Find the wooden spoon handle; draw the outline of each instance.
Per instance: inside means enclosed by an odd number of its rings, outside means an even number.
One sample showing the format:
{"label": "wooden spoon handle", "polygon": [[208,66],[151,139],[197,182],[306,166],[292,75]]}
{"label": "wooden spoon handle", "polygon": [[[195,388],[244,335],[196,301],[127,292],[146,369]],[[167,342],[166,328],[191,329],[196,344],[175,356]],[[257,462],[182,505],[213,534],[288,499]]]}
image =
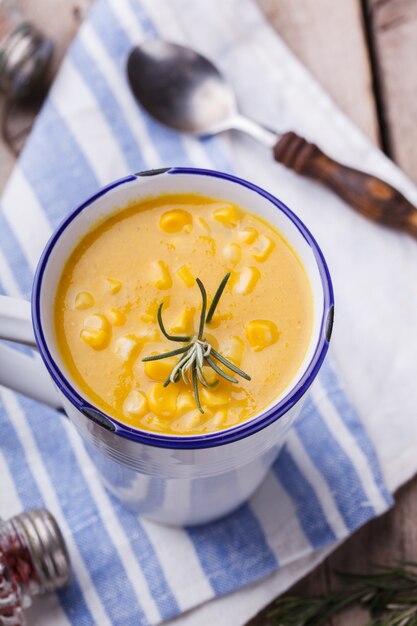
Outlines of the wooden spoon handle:
{"label": "wooden spoon handle", "polygon": [[334,160],[325,154],[314,144],[307,141],[293,132],[287,132],[279,140],[274,148],[274,154],[275,160],[292,169],[299,174],[309,177],[321,183],[332,190],[356,210],[366,217],[378,223],[407,233],[417,238],[417,209],[397,190],[387,183],[374,176],[343,165]]}

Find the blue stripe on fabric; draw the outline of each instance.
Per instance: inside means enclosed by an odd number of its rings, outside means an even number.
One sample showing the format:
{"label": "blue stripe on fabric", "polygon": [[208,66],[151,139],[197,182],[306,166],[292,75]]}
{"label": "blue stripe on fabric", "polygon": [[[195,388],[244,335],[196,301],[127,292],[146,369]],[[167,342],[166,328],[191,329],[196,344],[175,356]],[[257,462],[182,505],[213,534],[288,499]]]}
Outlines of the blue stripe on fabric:
{"label": "blue stripe on fabric", "polygon": [[278,563],[267,542],[265,536],[257,518],[248,504],[244,504],[235,512],[219,521],[200,527],[191,527],[187,529],[204,571],[217,597],[225,594],[252,582],[270,573],[278,567]]}
{"label": "blue stripe on fabric", "polygon": [[74,209],[98,188],[99,184],[89,162],[80,148],[65,122],[49,98],[43,108],[40,123],[36,124],[32,133],[28,149],[23,152],[20,161],[21,167],[49,220],[55,227],[69,211]]}
{"label": "blue stripe on fabric", "polygon": [[[109,494],[116,514],[126,534],[129,538],[129,543],[143,572],[151,594],[157,605],[162,618],[166,620],[178,614],[180,609],[174,596],[167,582],[165,574],[146,531],[136,516],[131,513],[117,498]],[[110,489],[115,488],[128,490],[132,483],[132,470],[121,465],[104,463],[101,454],[91,442],[84,442],[86,449],[93,461],[97,460],[97,468],[101,476]],[[149,513],[158,509],[163,502],[164,498],[166,482],[162,479],[157,477],[151,477],[144,498],[138,502],[138,506]]]}
{"label": "blue stripe on fabric", "polygon": [[[25,174],[54,225],[98,187],[98,180],[65,122],[49,100],[46,105],[22,158]],[[88,555],[87,568],[98,568],[102,560],[101,552],[93,552],[92,545],[99,545],[109,556],[112,552],[111,546],[106,546],[101,521],[71,449],[65,430],[56,413],[28,401],[22,401],[49,473],[53,481],[76,542],[82,555]],[[207,527],[188,530],[203,567],[216,595],[224,594],[268,574],[277,567],[276,559],[270,550],[258,521],[248,505],[225,519]],[[295,503],[299,520],[312,545],[317,548],[337,539],[327,521],[316,493],[286,449],[274,466],[274,471]],[[174,616],[179,610],[148,536],[136,518],[115,501],[114,507],[147,580],[150,592],[155,599],[163,620]],[[118,104],[112,96],[106,79],[93,68],[83,67],[87,54],[80,43],[75,43],[73,61],[83,77],[89,84],[131,167],[138,147],[131,145],[132,137],[126,137],[129,128],[121,108],[115,109]],[[125,72],[126,54],[132,44],[103,0],[92,10],[92,24],[120,72]],[[190,160],[179,136],[161,126],[144,114],[143,118],[151,138],[165,165],[191,165]],[[17,490],[25,494],[24,506],[40,505],[41,497],[19,442],[11,438],[7,447],[7,461],[16,479]],[[12,258],[19,285],[24,293],[29,293],[32,272],[13,234],[2,228],[4,217],[0,215],[0,242],[8,258]],[[59,594],[65,611],[72,623],[83,626],[95,623],[74,579],[71,587]],[[113,578],[118,565],[103,573],[97,572],[97,591],[105,590],[106,602],[121,602],[123,607],[128,607],[131,590],[125,594],[125,578],[121,576],[122,584]],[[338,470],[330,464],[330,459],[313,459],[335,493],[349,502],[348,481],[343,482],[345,465],[341,464]],[[219,141],[214,137],[202,144],[215,167],[224,171],[234,171]],[[350,429],[369,458],[368,444],[362,437],[360,420],[354,411],[348,419]],[[118,611],[112,623],[126,626],[144,624],[144,616],[134,608],[128,619]],[[155,36],[156,30],[136,0],[130,0],[146,34]],[[310,441],[310,433],[304,442],[310,455],[312,446],[322,457],[328,443],[327,434],[323,433],[323,439]],[[335,406],[344,418],[343,398],[338,397]],[[353,506],[361,507],[361,496],[356,492]],[[2,425],[0,439],[2,447],[7,439]],[[97,523],[99,528],[98,534],[91,537],[91,529]],[[374,449],[369,441],[376,460],[375,472],[380,472]],[[7,428],[17,437],[12,425],[6,420]],[[58,475],[56,461],[57,457],[60,461]],[[369,506],[366,519],[372,516]],[[358,516],[351,519],[353,525],[358,520]]]}
{"label": "blue stripe on fabric", "polygon": [[31,292],[33,276],[33,273],[26,257],[22,251],[20,245],[15,236],[6,219],[2,209],[0,207],[0,247],[7,260],[13,259],[13,274],[21,292],[25,297],[29,297]]}
{"label": "blue stripe on fabric", "polygon": [[[103,542],[108,548],[108,558],[114,566],[114,572],[108,570],[108,566],[103,561],[101,570],[97,573],[97,586],[103,581],[110,581],[116,576],[121,582],[121,587],[118,591],[125,606],[133,607],[132,601],[131,590],[123,571],[119,572],[123,566],[119,559],[116,549],[112,546],[106,531],[100,520],[99,513],[92,498],[90,497],[88,487],[81,472],[60,416],[50,409],[46,409],[22,397],[21,403],[27,414],[30,414],[37,426],[35,436],[45,461],[50,463],[50,471],[54,470],[55,459],[59,457],[67,472],[67,486],[75,481],[83,501],[77,503],[77,509],[96,518],[94,528],[100,530],[101,536],[97,536],[88,548],[92,548],[96,541],[101,546]],[[157,605],[162,618],[167,619],[179,613],[179,608],[175,598],[168,584],[163,570],[151,543],[143,527],[138,521],[137,517],[130,513],[117,499],[111,498],[112,503],[124,531],[143,571],[149,590]],[[135,611],[136,619],[141,619],[141,624],[146,624],[146,620],[139,606]],[[63,484],[61,491],[61,480],[56,488],[58,495],[63,496],[66,488]],[[73,505],[69,504],[68,512],[64,511],[67,518],[75,513]],[[37,432],[43,429],[37,427],[42,418],[41,413],[45,424],[44,434]],[[62,454],[55,444],[57,440],[62,450]],[[107,572],[104,577],[102,571]]]}
{"label": "blue stripe on fabric", "polygon": [[150,38],[155,38],[159,37],[159,33],[154,23],[149,16],[140,2],[138,2],[135,0],[128,0],[128,3],[132,11],[137,17],[146,36]]}
{"label": "blue stripe on fabric", "polygon": [[17,342],[9,340],[1,340],[1,343],[10,348],[22,354],[24,354],[33,357],[34,351],[32,348],[26,345],[17,343]]}
{"label": "blue stripe on fabric", "polygon": [[295,429],[301,440],[307,453],[328,484],[337,507],[347,527],[351,531],[356,529],[374,516],[375,512],[369,501],[360,478],[349,456],[333,436],[310,396],[306,400],[299,419],[295,423]]}
{"label": "blue stripe on fabric", "polygon": [[202,144],[210,160],[215,168],[220,171],[232,174],[236,174],[235,169],[229,157],[220,140],[217,136],[203,139]]}
{"label": "blue stripe on fabric", "polygon": [[[204,138],[201,143],[204,148],[207,155],[215,168],[225,172],[232,173],[234,172],[234,168],[221,143],[217,137]],[[152,38],[159,37],[159,32],[148,14],[140,3],[135,0],[129,0],[130,7],[136,16],[142,29],[147,36]]]}
{"label": "blue stripe on fabric", "polygon": [[[44,507],[45,503],[34,478],[23,448],[10,419],[0,399],[0,419],[1,445],[2,453],[12,475],[18,496],[25,509],[40,507]],[[69,586],[57,593],[61,604],[69,621],[76,626],[95,626],[96,622],[89,609],[76,577],[72,577]]]}
{"label": "blue stripe on fabric", "polygon": [[[105,49],[113,60],[122,76],[126,76],[126,58],[134,43],[129,39],[129,35],[120,24],[117,17],[113,12],[107,2],[101,2],[96,5],[94,12],[91,17],[90,24],[95,31]],[[192,165],[178,133],[167,128],[155,121],[137,104],[137,115],[141,116],[154,146],[159,154],[162,166],[170,166],[183,164]]]}
{"label": "blue stripe on fabric", "polygon": [[318,549],[338,539],[330,526],[327,520],[319,499],[314,489],[295,461],[293,457],[285,445],[273,467],[273,471],[294,504],[295,509],[298,520],[303,531],[314,549]]}
{"label": "blue stripe on fabric", "polygon": [[131,513],[115,498],[111,496],[113,506],[126,534],[129,538],[129,542],[141,567],[151,595],[155,601],[163,621],[172,618],[180,613],[180,608],[173,593],[168,583],[163,569],[159,561],[152,544],[143,526],[135,515]]}
{"label": "blue stripe on fabric", "polygon": [[[91,496],[89,487],[81,471],[64,427],[61,416],[54,411],[21,396],[20,403],[24,410],[47,471],[61,505],[62,510],[81,555],[106,612],[113,623],[123,625],[146,625],[147,621],[138,601],[110,535],[104,525],[96,504]],[[59,458],[59,472],[55,460]]]}
{"label": "blue stripe on fabric", "polygon": [[112,89],[92,58],[83,45],[81,38],[77,38],[71,49],[70,57],[81,76],[83,77],[99,104],[100,110],[112,131],[115,140],[118,144],[128,166],[128,173],[147,169],[147,165],[144,159],[138,144],[113,93]]}
{"label": "blue stripe on fabric", "polygon": [[367,459],[376,483],[387,505],[393,505],[393,499],[386,487],[383,478],[379,461],[374,447],[355,408],[346,395],[340,384],[339,380],[328,359],[326,359],[320,372],[319,376],[323,383],[327,395],[343,421],[351,433],[359,447],[363,452]]}

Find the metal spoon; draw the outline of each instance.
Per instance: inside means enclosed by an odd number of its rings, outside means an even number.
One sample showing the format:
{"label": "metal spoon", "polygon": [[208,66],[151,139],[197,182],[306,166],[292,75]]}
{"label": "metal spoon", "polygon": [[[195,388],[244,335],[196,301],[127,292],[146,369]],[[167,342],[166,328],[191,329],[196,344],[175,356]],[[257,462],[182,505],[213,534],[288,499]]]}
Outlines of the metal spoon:
{"label": "metal spoon", "polygon": [[332,190],[359,212],[374,221],[403,231],[417,237],[417,210],[402,194],[387,183],[374,176],[343,165],[330,158],[318,148],[293,132],[278,134],[239,113],[234,93],[217,68],[208,59],[191,49],[165,41],[154,39],[134,48],[128,57],[127,72],[131,89],[136,99],[149,114],[168,127],[200,136],[207,136],[233,129],[243,131],[272,150],[275,159],[298,173],[314,179]]}

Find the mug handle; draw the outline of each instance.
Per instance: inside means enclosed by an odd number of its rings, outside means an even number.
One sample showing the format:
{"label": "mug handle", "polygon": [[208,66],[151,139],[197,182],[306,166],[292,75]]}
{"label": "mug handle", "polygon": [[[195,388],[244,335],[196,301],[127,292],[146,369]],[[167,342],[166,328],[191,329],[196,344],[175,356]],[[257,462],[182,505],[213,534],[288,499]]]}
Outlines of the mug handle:
{"label": "mug handle", "polygon": [[[49,375],[40,359],[39,355],[25,353],[15,350],[0,342],[0,384],[34,399],[56,409],[62,408],[59,396]],[[0,296],[0,338],[35,348],[36,342],[34,337],[31,319],[31,308],[29,302],[5,296]]]}

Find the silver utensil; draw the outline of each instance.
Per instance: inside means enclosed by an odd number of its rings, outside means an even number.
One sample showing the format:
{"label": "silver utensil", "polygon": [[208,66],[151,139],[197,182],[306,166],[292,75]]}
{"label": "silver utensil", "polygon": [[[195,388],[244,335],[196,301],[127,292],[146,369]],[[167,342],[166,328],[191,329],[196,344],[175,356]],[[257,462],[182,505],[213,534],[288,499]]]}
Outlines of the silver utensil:
{"label": "silver utensil", "polygon": [[417,237],[417,210],[402,194],[385,182],[374,176],[340,164],[325,154],[316,146],[293,132],[276,133],[239,113],[234,92],[214,64],[195,50],[154,38],[134,48],[128,57],[127,71],[130,87],[136,99],[152,117],[170,128],[200,136],[207,136],[234,129],[245,132],[272,150],[275,160],[301,174],[316,180],[335,192],[355,209],[373,221],[401,230]]}
{"label": "silver utensil", "polygon": [[182,132],[188,132],[200,136],[206,136],[233,129],[244,131],[271,149],[277,143],[277,135],[239,113],[234,93],[217,68],[205,57],[191,49],[161,40],[151,40],[133,49],[129,57],[127,68],[130,85],[137,100],[152,116],[165,125]]}

